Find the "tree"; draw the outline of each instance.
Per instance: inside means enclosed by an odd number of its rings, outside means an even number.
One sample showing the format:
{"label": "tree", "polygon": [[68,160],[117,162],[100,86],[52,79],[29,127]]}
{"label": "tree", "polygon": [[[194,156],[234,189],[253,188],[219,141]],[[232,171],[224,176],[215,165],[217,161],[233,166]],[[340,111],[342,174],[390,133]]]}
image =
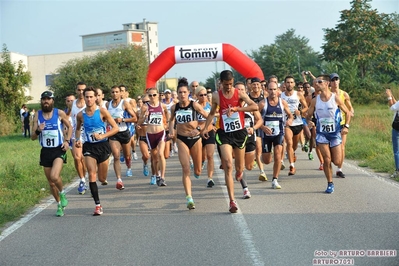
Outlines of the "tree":
{"label": "tree", "polygon": [[295,29],[289,29],[283,34],[276,36],[275,41],[273,44],[261,46],[258,50],[253,50],[249,55],[261,68],[266,78],[272,74],[277,76],[281,79],[288,75],[293,75],[298,79],[300,76],[300,71],[309,70],[315,73],[321,72],[321,62],[319,54],[313,50],[313,48],[308,45],[309,41],[307,38],[301,36],[295,35]]}
{"label": "tree", "polygon": [[207,78],[203,86],[205,87],[209,87],[212,88],[212,91],[216,91],[217,89],[217,82],[219,78],[220,74],[219,72],[212,72],[212,76]]}
{"label": "tree", "polygon": [[[31,77],[30,72],[24,71],[25,67],[21,60],[17,63],[12,63],[11,60],[10,54],[5,44],[3,44],[0,66],[0,113],[2,116],[2,120],[4,119],[13,124],[19,119],[19,111],[22,105],[28,101],[30,98],[25,96],[25,88],[29,85],[31,81]],[[4,121],[2,121],[2,128],[4,125]],[[0,130],[0,134],[3,132]]]}
{"label": "tree", "polygon": [[81,59],[74,59],[67,62],[64,66],[60,67],[54,75],[55,76],[51,88],[55,93],[55,101],[57,106],[64,106],[64,99],[67,94],[75,92],[75,86],[77,82],[81,81],[85,82],[88,86],[92,86],[103,90],[105,95],[109,93],[112,86],[124,84],[130,93],[130,97],[134,97],[142,94],[145,89],[145,81],[148,68],[148,61],[146,53],[143,47],[130,45],[132,46],[114,48],[97,54],[92,57],[85,57]]}
{"label": "tree", "polygon": [[399,52],[399,44],[395,43],[393,38],[398,36],[398,23],[394,20],[398,18],[393,14],[379,14],[376,9],[371,9],[370,0],[352,0],[350,9],[341,11],[340,21],[335,28],[330,28],[324,29],[325,33],[324,39],[326,43],[322,45],[323,51],[323,56],[327,61],[336,60],[342,62],[347,59],[350,60],[355,60],[361,77],[364,78],[370,72],[371,75],[380,71],[397,73],[399,66],[398,58]]}

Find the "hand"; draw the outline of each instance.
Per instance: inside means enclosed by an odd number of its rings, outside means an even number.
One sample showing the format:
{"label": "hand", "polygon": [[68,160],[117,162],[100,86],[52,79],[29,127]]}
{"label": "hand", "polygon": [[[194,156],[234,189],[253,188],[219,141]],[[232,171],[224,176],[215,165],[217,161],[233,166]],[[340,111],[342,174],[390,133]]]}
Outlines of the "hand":
{"label": "hand", "polygon": [[229,117],[235,112],[237,111],[233,109],[236,107],[229,107],[227,112],[227,116]]}
{"label": "hand", "polygon": [[200,134],[203,138],[208,139],[209,138],[208,129],[204,128],[200,133]]}
{"label": "hand", "polygon": [[45,126],[45,122],[41,123],[39,126],[39,130],[42,131],[44,130]]}
{"label": "hand", "polygon": [[69,147],[69,142],[66,141],[65,140],[61,146],[62,150],[67,151]]}
{"label": "hand", "polygon": [[392,97],[392,93],[390,89],[386,89],[386,93],[388,97]]}
{"label": "hand", "polygon": [[345,127],[343,127],[342,131],[341,129],[341,134],[344,135],[348,134],[348,131],[349,129]]}
{"label": "hand", "polygon": [[77,148],[81,148],[82,144],[80,140],[77,140],[75,143],[75,147]]}
{"label": "hand", "polygon": [[263,127],[261,128],[263,132],[267,135],[272,135],[272,131],[269,127],[265,126],[261,126]]}
{"label": "hand", "polygon": [[96,133],[94,133],[93,136],[95,140],[102,140],[103,139],[102,134]]}

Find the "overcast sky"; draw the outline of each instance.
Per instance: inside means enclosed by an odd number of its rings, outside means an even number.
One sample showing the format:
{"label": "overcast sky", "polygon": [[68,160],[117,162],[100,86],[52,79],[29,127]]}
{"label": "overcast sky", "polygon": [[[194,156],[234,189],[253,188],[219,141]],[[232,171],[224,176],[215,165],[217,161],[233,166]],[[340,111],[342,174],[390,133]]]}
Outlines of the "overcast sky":
{"label": "overcast sky", "polygon": [[[264,45],[273,43],[276,35],[282,34],[291,28],[296,29],[296,34],[309,39],[309,44],[316,51],[321,51],[320,46],[324,43],[323,34],[323,28],[333,28],[338,23],[341,10],[350,9],[350,1],[339,0],[331,1],[317,0],[311,1],[285,0],[273,1],[264,0],[260,1],[192,1],[188,0],[182,1],[78,1],[68,0],[34,1],[0,0],[0,44],[6,44],[9,51],[15,52],[27,55],[35,55],[82,51],[81,35],[112,31],[122,30],[122,24],[141,22],[145,19],[152,22],[158,22],[158,31],[160,51],[172,46],[181,45],[216,43],[229,43],[244,52],[255,50]],[[216,69],[220,71],[229,66],[222,62],[216,63],[202,63],[180,64],[175,66],[167,73],[165,77],[175,77],[184,76],[191,80],[205,81]],[[399,0],[373,0],[370,5],[382,13],[399,13]]]}

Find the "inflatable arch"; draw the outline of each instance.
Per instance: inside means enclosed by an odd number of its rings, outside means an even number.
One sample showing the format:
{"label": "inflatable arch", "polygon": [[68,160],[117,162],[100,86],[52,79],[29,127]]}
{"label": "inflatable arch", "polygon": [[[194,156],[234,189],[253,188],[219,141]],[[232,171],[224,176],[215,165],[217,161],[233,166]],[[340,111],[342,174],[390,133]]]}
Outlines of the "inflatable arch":
{"label": "inflatable arch", "polygon": [[146,80],[146,88],[151,88],[156,86],[156,82],[170,69],[176,64],[183,63],[208,62],[213,61],[224,61],[246,78],[253,77],[257,77],[263,80],[264,76],[262,71],[258,65],[250,58],[235,47],[229,44],[221,43],[216,44],[189,45],[181,46],[173,46],[166,49],[150,64]]}

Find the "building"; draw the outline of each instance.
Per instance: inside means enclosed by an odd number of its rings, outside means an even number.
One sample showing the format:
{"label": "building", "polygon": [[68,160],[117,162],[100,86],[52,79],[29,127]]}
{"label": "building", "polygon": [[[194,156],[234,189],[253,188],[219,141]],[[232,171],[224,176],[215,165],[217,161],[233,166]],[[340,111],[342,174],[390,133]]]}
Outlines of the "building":
{"label": "building", "polygon": [[[29,88],[26,88],[26,94],[34,99],[29,103],[36,103],[40,101],[40,94],[51,85],[52,77],[57,74],[57,69],[63,66],[69,60],[82,58],[86,56],[92,56],[101,51],[114,47],[122,45],[142,45],[146,47],[148,54],[148,60],[150,64],[159,53],[158,36],[158,22],[147,22],[144,18],[143,21],[138,23],[131,23],[123,24],[123,29],[116,31],[82,35],[82,51],[78,52],[40,55],[26,55],[10,52],[10,58],[12,62],[17,62],[21,61],[26,66],[26,70],[31,72],[32,78],[32,82]],[[75,87],[70,89],[74,91]]]}

